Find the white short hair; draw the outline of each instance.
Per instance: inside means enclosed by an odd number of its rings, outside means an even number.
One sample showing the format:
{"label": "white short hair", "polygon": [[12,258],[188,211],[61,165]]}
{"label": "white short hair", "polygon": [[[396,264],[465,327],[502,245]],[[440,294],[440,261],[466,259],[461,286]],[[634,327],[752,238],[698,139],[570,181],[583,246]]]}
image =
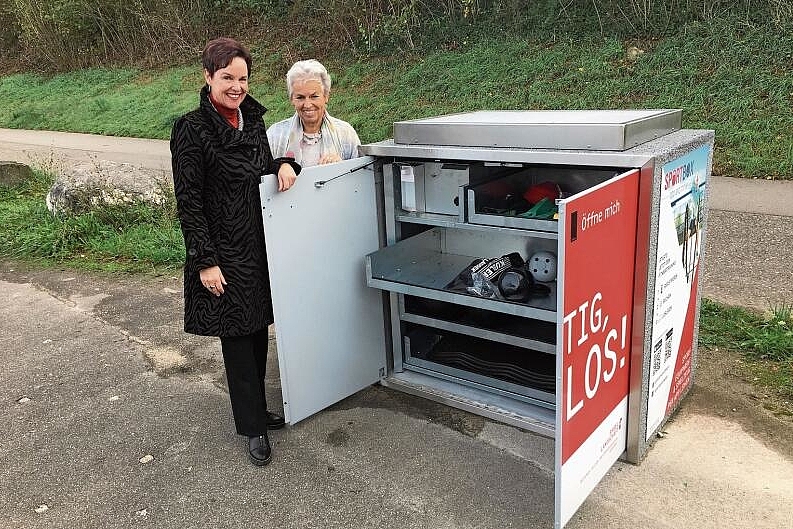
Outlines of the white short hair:
{"label": "white short hair", "polygon": [[317,81],[321,83],[325,96],[329,95],[331,86],[331,79],[325,67],[318,61],[314,59],[296,61],[286,74],[286,81],[289,99],[291,98],[294,84],[297,82],[312,81]]}

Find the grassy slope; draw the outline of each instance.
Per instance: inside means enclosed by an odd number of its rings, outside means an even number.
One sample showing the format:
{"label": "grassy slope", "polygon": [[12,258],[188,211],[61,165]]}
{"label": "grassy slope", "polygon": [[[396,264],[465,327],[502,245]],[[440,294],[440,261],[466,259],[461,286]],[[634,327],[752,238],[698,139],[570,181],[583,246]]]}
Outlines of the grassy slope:
{"label": "grassy slope", "polygon": [[[335,79],[330,112],[353,123],[365,143],[390,137],[393,121],[468,110],[489,109],[683,108],[685,128],[715,128],[717,140],[714,173],[731,176],[793,179],[793,77],[786,74],[793,57],[793,36],[781,36],[760,30],[724,28],[692,25],[676,36],[637,44],[637,50],[630,50],[631,44],[611,39],[591,39],[583,41],[532,42],[505,34],[460,43],[459,49],[433,52],[423,56],[403,56],[356,61],[333,59],[325,60]],[[174,118],[194,106],[201,81],[197,65],[161,71],[111,70],[89,70],[47,78],[26,74],[0,77],[0,96],[7,104],[0,108],[0,127],[90,132],[113,135],[167,138]],[[269,108],[268,123],[291,114],[280,75],[265,62],[253,75],[252,93]]]}

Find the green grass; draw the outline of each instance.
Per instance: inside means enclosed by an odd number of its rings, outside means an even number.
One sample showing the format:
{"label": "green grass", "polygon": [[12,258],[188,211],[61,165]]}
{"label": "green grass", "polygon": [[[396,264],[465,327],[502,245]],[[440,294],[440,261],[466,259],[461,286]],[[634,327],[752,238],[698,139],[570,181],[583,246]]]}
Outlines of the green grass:
{"label": "green grass", "polygon": [[99,70],[93,69],[49,77],[32,74],[13,75],[0,79],[0,98],[9,103],[0,107],[0,124],[4,127],[92,133],[109,135],[156,138],[166,138],[175,119],[194,106],[195,93],[201,85],[201,79],[194,69],[182,67],[160,72],[143,72],[132,69]]}
{"label": "green grass", "polygon": [[774,307],[767,316],[740,308],[723,305],[703,298],[700,311],[700,325],[699,344],[705,347],[728,349],[742,353],[747,361],[753,382],[765,387],[772,388],[783,398],[793,398],[793,306]]}
{"label": "green grass", "polygon": [[736,307],[727,306],[705,299],[701,305],[700,341],[703,345],[741,350],[746,354],[756,358],[783,361],[793,361],[793,312],[790,306],[775,307],[768,317]]}
{"label": "green grass", "polygon": [[[505,33],[459,41],[452,50],[439,49],[422,56],[401,54],[393,57],[361,60],[337,57],[324,60],[334,78],[329,112],[352,123],[365,143],[391,138],[393,121],[471,110],[506,109],[683,108],[684,127],[715,129],[714,173],[725,176],[793,179],[793,78],[788,71],[793,59],[793,34],[716,22],[709,24],[689,24],[674,35],[647,41],[624,42],[611,38],[594,37],[537,41]],[[89,70],[48,77],[25,74],[0,77],[0,127],[59,130],[168,139],[174,119],[196,105],[198,88],[203,84],[198,64],[166,70]],[[292,115],[282,79],[283,57],[277,54],[258,56],[252,79],[252,94],[271,110],[266,117],[268,124]],[[631,46],[641,50],[630,55]]]}
{"label": "green grass", "polygon": [[184,246],[173,204],[169,202],[158,208],[137,204],[113,207],[71,217],[54,216],[47,210],[44,199],[52,182],[52,176],[43,172],[36,172],[35,177],[20,188],[0,187],[0,244],[2,256],[40,262],[44,264],[63,264],[84,269],[133,272],[159,272],[178,269],[184,262]]}

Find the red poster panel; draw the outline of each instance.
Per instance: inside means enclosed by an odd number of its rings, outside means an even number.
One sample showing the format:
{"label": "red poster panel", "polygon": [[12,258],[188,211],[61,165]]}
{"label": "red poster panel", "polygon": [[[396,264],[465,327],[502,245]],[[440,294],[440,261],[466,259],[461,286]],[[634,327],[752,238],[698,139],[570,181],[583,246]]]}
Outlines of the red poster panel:
{"label": "red poster panel", "polygon": [[639,171],[635,169],[560,203],[560,224],[559,243],[561,279],[558,322],[561,335],[557,341],[557,390],[556,477],[557,497],[556,526],[562,527],[627,447],[627,407],[636,243]]}
{"label": "red poster panel", "polygon": [[657,244],[654,285],[649,378],[649,392],[647,404],[645,440],[649,440],[677,406],[680,400],[692,385],[692,364],[695,347],[694,334],[697,317],[696,306],[701,255],[705,232],[704,202],[713,147],[705,145],[668,162],[662,166],[656,240]]}
{"label": "red poster panel", "polygon": [[699,267],[694,269],[690,294],[679,345],[680,349],[676,357],[675,367],[667,399],[667,405],[664,416],[668,417],[679,403],[686,390],[692,385],[692,363],[694,332],[694,327],[696,316],[696,294],[698,287],[698,281]]}

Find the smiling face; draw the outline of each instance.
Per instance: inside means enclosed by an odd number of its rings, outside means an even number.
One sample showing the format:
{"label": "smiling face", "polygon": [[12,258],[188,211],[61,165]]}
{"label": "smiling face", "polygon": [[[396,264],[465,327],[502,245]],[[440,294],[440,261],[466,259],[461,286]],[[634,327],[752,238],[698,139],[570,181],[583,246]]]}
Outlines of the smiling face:
{"label": "smiling face", "polygon": [[210,97],[215,104],[230,109],[236,110],[244,99],[248,91],[248,68],[245,60],[241,57],[235,57],[226,67],[215,71],[214,75],[210,75],[208,70],[204,70],[205,81],[210,86]]}
{"label": "smiling face", "polygon": [[301,120],[305,132],[313,133],[319,131],[329,97],[324,91],[321,82],[317,80],[298,80],[293,83],[290,100]]}

